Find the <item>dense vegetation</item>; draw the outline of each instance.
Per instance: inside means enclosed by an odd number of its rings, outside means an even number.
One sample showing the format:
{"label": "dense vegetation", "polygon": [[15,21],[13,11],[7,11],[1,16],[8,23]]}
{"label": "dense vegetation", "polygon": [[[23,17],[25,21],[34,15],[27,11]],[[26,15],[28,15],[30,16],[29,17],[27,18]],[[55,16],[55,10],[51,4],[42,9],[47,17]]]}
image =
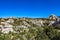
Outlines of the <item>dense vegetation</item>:
{"label": "dense vegetation", "polygon": [[48,26],[44,26],[40,27],[34,26],[36,27],[30,27],[26,29],[22,28],[18,29],[18,33],[13,33],[11,32],[7,34],[2,34],[4,33],[0,32],[0,40],[60,40],[60,31],[59,33],[58,29],[54,28],[53,26],[49,26],[48,28]]}

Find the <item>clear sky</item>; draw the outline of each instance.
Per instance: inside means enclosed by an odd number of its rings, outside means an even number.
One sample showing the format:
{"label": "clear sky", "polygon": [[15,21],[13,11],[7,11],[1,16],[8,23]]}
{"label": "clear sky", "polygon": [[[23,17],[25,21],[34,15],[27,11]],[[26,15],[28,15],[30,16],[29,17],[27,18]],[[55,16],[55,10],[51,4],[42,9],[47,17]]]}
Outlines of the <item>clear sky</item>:
{"label": "clear sky", "polygon": [[16,17],[47,17],[51,14],[56,14],[54,15],[60,16],[60,0],[0,0],[0,17],[7,17],[11,16]]}

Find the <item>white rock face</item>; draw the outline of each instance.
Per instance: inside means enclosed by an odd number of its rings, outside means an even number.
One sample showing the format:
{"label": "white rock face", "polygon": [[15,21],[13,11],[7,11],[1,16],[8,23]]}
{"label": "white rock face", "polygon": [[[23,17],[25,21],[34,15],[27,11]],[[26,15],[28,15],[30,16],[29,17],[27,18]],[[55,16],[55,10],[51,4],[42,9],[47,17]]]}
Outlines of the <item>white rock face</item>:
{"label": "white rock face", "polygon": [[20,26],[15,26],[16,29],[23,28],[29,28],[27,26],[23,25],[18,25]]}
{"label": "white rock face", "polygon": [[22,25],[19,27],[24,28],[28,28],[26,26]]}
{"label": "white rock face", "polygon": [[5,24],[5,22],[1,22],[1,24]]}
{"label": "white rock face", "polygon": [[10,19],[5,22],[12,23],[14,22],[14,20],[10,18]]}
{"label": "white rock face", "polygon": [[6,27],[12,28],[14,26],[10,24],[5,24],[5,28]]}
{"label": "white rock face", "polygon": [[54,21],[52,21],[48,22],[51,23],[47,26],[53,25],[51,24],[56,25],[60,23],[60,18],[58,18]]}
{"label": "white rock face", "polygon": [[58,19],[55,21],[60,22],[60,18],[56,18]]}
{"label": "white rock face", "polygon": [[31,20],[32,23],[35,24],[37,20]]}
{"label": "white rock face", "polygon": [[43,20],[37,20],[39,21],[35,20],[30,21],[34,24],[38,25],[39,26],[44,26],[43,23],[44,23]]}
{"label": "white rock face", "polygon": [[49,19],[54,19],[54,21],[57,17],[53,14],[52,13],[49,17]]}
{"label": "white rock face", "polygon": [[43,23],[43,22],[44,21],[40,20],[36,22],[36,25],[40,26],[44,26]]}
{"label": "white rock face", "polygon": [[48,26],[49,26],[55,23],[55,21],[50,21]]}
{"label": "white rock face", "polygon": [[7,22],[2,22],[0,23],[5,25],[4,26],[0,25],[1,27],[2,33],[9,33],[10,31],[13,32],[14,32],[14,31],[12,27],[14,26],[12,25]]}
{"label": "white rock face", "polygon": [[23,24],[30,27],[30,25],[25,21],[23,21]]}
{"label": "white rock face", "polygon": [[11,28],[2,28],[2,33],[9,33],[10,31],[13,32],[13,29]]}

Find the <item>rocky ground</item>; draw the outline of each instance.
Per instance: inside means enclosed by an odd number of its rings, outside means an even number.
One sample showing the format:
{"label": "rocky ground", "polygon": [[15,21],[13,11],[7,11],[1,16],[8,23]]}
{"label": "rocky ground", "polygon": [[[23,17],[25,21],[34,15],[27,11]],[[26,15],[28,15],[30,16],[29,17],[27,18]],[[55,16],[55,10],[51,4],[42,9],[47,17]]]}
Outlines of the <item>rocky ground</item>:
{"label": "rocky ground", "polygon": [[[28,35],[31,33],[29,31],[32,30],[32,32],[34,34],[33,37],[32,34],[30,35],[30,38],[32,36],[32,38],[30,40],[36,40],[34,39],[35,36],[34,35],[37,35],[35,33],[40,28],[40,30],[44,30],[45,29],[45,25],[46,27],[50,27],[51,26],[54,27],[54,30],[57,30],[58,32],[60,32],[60,18],[52,14],[52,15],[49,16],[48,18],[13,18],[13,17],[10,17],[10,18],[0,18],[0,31],[2,34],[1,34],[1,37],[2,35],[7,34],[8,35],[9,34],[12,38],[9,37],[9,36],[8,37],[10,38],[10,40],[13,40],[14,39],[14,40],[19,40],[22,39],[22,40],[29,40],[27,38],[25,38],[27,36],[27,33]],[[14,39],[15,38],[15,36],[13,36],[13,35],[16,34],[16,37],[17,37],[17,35],[19,35],[19,33],[21,34],[21,33],[25,35],[21,35],[22,38],[19,38],[20,36],[18,38]],[[11,33],[15,33],[13,35]],[[24,32],[26,32],[24,33]],[[37,29],[38,28],[38,29]],[[10,33],[10,34],[9,33]],[[26,33],[26,34],[25,34]],[[29,34],[28,33],[29,33]]]}

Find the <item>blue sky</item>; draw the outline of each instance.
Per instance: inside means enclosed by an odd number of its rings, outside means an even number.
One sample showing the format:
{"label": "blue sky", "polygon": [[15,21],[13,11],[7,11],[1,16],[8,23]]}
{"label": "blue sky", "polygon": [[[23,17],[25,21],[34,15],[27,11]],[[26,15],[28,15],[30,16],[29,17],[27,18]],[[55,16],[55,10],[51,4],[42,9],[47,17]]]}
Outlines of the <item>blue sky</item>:
{"label": "blue sky", "polygon": [[56,14],[54,15],[60,16],[60,0],[0,0],[0,17],[8,17],[12,16],[15,17],[41,17],[39,18],[43,17],[47,17],[51,14]]}

